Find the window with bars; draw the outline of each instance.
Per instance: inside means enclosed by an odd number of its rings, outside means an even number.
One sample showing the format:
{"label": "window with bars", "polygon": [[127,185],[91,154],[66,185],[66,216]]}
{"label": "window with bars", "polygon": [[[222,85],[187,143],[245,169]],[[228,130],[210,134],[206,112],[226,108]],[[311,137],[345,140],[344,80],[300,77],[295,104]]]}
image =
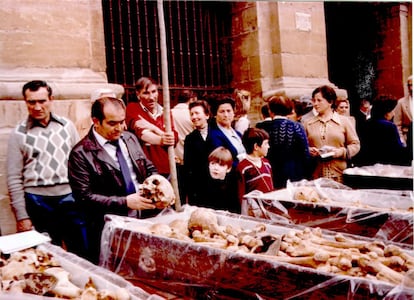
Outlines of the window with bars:
{"label": "window with bars", "polygon": [[[184,89],[191,89],[199,93],[228,91],[231,83],[231,47],[230,43],[231,25],[231,4],[227,2],[203,1],[165,1],[163,4],[167,43],[168,75],[171,93]],[[127,102],[134,94],[134,82],[142,76],[152,77],[162,85],[159,37],[159,23],[157,11],[157,1],[131,0],[102,0],[104,23],[107,66],[107,74],[109,82],[121,84],[125,87]]]}

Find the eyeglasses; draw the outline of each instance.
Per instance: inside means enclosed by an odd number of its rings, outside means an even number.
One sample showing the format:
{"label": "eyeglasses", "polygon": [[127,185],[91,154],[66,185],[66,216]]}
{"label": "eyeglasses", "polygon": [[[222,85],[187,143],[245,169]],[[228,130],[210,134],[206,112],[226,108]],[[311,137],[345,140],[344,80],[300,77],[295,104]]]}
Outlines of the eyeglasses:
{"label": "eyeglasses", "polygon": [[37,103],[41,105],[42,105],[47,102],[47,99],[40,99],[38,100],[26,100],[26,102],[28,105],[35,106],[36,104]]}

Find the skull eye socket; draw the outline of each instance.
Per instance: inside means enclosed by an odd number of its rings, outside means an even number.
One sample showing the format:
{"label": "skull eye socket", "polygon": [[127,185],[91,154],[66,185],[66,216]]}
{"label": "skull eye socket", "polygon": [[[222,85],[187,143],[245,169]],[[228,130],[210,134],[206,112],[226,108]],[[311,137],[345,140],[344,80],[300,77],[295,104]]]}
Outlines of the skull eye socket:
{"label": "skull eye socket", "polygon": [[161,182],[157,179],[155,179],[151,182],[155,185],[159,185],[160,183]]}

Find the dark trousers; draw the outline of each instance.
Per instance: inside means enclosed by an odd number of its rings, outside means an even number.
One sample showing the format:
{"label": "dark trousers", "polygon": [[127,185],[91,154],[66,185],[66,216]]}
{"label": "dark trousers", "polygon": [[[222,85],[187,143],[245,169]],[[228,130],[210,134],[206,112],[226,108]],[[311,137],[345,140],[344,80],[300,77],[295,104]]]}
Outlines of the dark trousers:
{"label": "dark trousers", "polygon": [[185,170],[184,165],[180,164],[177,163],[176,166],[177,175],[178,187],[180,199],[180,203],[184,204],[188,203],[187,198],[187,188],[185,180]]}
{"label": "dark trousers", "polygon": [[88,240],[86,231],[86,227],[84,215],[76,204],[72,194],[57,196],[45,196],[25,193],[26,209],[34,227],[37,231],[48,233],[51,239],[53,244],[64,247],[67,251],[72,252],[80,256],[84,257],[88,250]]}

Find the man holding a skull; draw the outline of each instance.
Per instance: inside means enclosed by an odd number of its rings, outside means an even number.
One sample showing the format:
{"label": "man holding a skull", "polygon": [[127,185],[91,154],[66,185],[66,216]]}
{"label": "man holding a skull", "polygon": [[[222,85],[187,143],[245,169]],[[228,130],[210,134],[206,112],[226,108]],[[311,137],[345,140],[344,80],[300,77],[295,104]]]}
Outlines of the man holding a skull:
{"label": "man holding a skull", "polygon": [[113,214],[134,217],[140,217],[154,215],[158,213],[160,209],[170,205],[174,200],[174,194],[167,190],[163,195],[162,199],[155,197],[150,197],[148,191],[144,191],[142,187],[154,187],[162,183],[168,187],[170,186],[161,180],[167,180],[160,175],[149,183],[142,185],[145,180],[154,176],[158,172],[151,161],[147,159],[135,135],[125,131],[125,105],[122,100],[110,97],[103,97],[93,103],[91,113],[93,124],[89,132],[71,151],[68,164],[69,172],[69,181],[75,198],[84,208],[87,218],[89,249],[88,259],[95,263],[99,261],[99,255],[101,235],[104,224],[104,214]]}

